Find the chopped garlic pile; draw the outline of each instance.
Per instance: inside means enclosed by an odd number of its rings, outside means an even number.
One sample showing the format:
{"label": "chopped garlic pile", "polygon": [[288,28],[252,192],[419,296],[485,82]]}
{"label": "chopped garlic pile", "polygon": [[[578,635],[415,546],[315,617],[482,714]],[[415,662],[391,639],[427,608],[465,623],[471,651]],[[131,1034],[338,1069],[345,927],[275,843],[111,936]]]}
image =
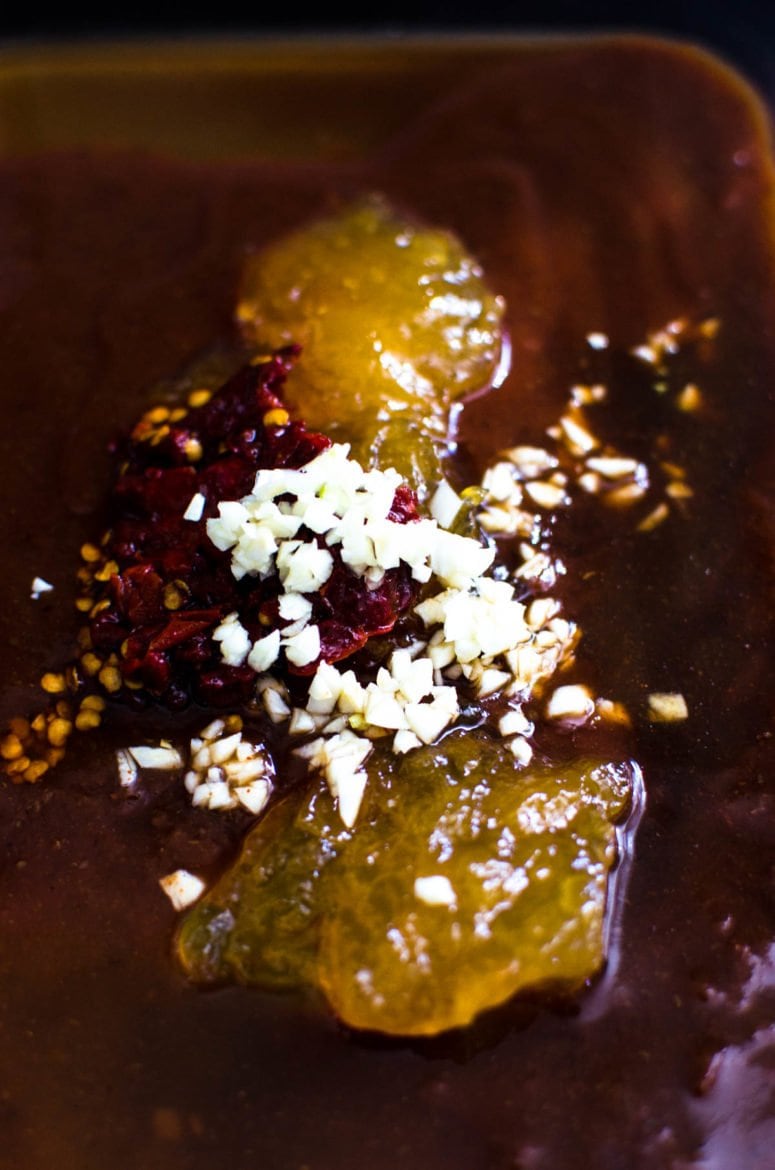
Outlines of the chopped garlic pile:
{"label": "chopped garlic pile", "polygon": [[334,665],[322,662],[311,680],[306,707],[291,709],[286,689],[269,674],[259,681],[259,690],[270,718],[277,724],[288,720],[291,735],[318,735],[295,750],[311,767],[324,775],[347,828],[355,823],[366,782],[365,763],[375,738],[392,736],[392,749],[399,755],[435,741],[456,722],[460,711],[457,682],[465,679],[482,699],[497,693],[509,705],[495,725],[517,761],[525,766],[533,756],[529,739],[534,727],[522,708],[540,681],[551,677],[562,664],[570,660],[578,634],[576,626],[559,615],[559,604],[552,598],[537,597],[526,607],[516,599],[514,586],[481,574],[462,587],[448,587],[420,602],[414,609],[429,631],[429,640],[417,640],[409,647],[396,649],[372,682],[362,683],[352,669],[340,670]]}
{"label": "chopped garlic pile", "polygon": [[[366,470],[349,456],[349,446],[340,443],[329,448],[300,469],[259,470],[252,492],[238,501],[220,501],[218,515],[207,522],[208,536],[219,549],[230,552],[233,575],[280,576],[279,613],[287,624],[252,642],[236,613],[229,614],[214,632],[225,663],[250,666],[257,672],[257,692],[271,720],[306,740],[296,750],[312,770],[323,773],[346,827],[354,826],[366,785],[365,764],[376,738],[392,736],[392,749],[399,755],[435,741],[457,721],[460,711],[458,685],[467,683],[480,698],[499,695],[507,706],[494,725],[520,764],[530,763],[533,725],[522,709],[538,684],[571,659],[578,632],[551,597],[536,597],[527,607],[517,599],[513,583],[490,576],[495,550],[479,541],[450,531],[464,501],[442,480],[432,497],[429,517],[400,524],[389,516],[401,480],[396,470]],[[415,610],[428,636],[394,652],[372,681],[361,681],[354,672],[321,660],[311,680],[305,708],[292,707],[286,687],[270,672],[282,655],[294,666],[309,665],[320,657],[320,640],[310,596],[324,586],[334,567],[334,550],[351,571],[376,586],[390,569],[406,564],[414,580],[430,587]],[[243,789],[229,786],[222,761],[216,760],[206,732],[192,746],[193,769],[185,780],[197,806],[215,809],[248,806]],[[550,558],[531,547],[519,574],[540,584]],[[542,450],[534,451],[536,479],[556,466]],[[484,485],[492,488],[506,468],[495,468]]]}
{"label": "chopped garlic pile", "polygon": [[[243,738],[243,723],[238,715],[214,720],[190,741],[189,766],[184,777],[184,783],[195,807],[224,811],[240,807],[257,816],[267,804],[273,788],[273,768],[271,759],[264,748]],[[180,752],[164,740],[159,745],[139,745],[119,750],[115,756],[121,786],[130,789],[137,783],[139,770],[176,771],[183,768],[184,762]]]}
{"label": "chopped garlic pile", "polygon": [[[651,471],[641,460],[611,446],[592,426],[588,413],[608,400],[608,387],[601,382],[572,385],[566,406],[556,423],[547,429],[547,447],[521,445],[503,451],[499,460],[486,471],[482,485],[486,494],[480,518],[483,529],[494,535],[516,536],[532,542],[541,524],[542,514],[571,506],[576,490],[598,499],[607,506],[623,510],[651,503],[648,511],[638,513],[635,529],[647,533],[663,522],[673,511],[694,495],[683,466],[665,458]],[[715,319],[708,319],[694,329],[686,320],[676,320],[649,335],[645,344],[632,348],[632,355],[652,368],[656,377],[654,391],[665,396],[669,385],[666,359],[680,352],[682,340],[696,337],[713,338],[719,326]],[[703,396],[697,384],[688,381],[673,396],[674,406],[682,413],[694,413],[702,407]],[[603,332],[591,332],[586,339],[591,350],[606,351],[610,341]]]}
{"label": "chopped garlic pile", "polygon": [[494,552],[476,541],[447,531],[432,517],[400,524],[389,516],[401,478],[395,470],[365,469],[349,455],[349,445],[336,443],[299,469],[266,469],[258,472],[252,492],[238,501],[220,501],[217,516],[207,521],[207,534],[218,549],[231,552],[231,568],[237,580],[248,574],[266,577],[277,572],[281,581],[280,616],[289,624],[252,642],[236,614],[229,614],[214,633],[225,662],[238,667],[246,663],[258,673],[267,672],[282,655],[299,668],[314,662],[320,657],[320,635],[312,620],[312,605],[308,595],[317,593],[329,579],[334,567],[333,548],[347,567],[373,587],[379,585],[387,571],[405,563],[415,581],[425,584],[432,576],[451,588],[470,588],[492,563]]}
{"label": "chopped garlic pile", "polygon": [[215,719],[190,742],[190,768],[185,774],[184,783],[195,807],[216,810],[228,810],[240,807],[257,816],[268,802],[273,786],[272,779],[273,769],[270,757],[263,748],[242,737],[242,720],[237,715],[225,719]]}

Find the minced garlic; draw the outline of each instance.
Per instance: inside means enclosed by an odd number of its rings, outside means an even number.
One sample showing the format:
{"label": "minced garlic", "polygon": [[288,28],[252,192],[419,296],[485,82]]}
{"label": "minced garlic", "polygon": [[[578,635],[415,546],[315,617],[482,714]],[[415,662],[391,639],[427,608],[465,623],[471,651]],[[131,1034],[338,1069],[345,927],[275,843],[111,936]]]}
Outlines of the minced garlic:
{"label": "minced garlic", "polygon": [[[349,445],[336,443],[299,469],[266,469],[258,472],[252,492],[238,501],[220,501],[217,516],[207,521],[207,535],[220,551],[230,551],[232,571],[239,580],[247,574],[265,576],[277,571],[281,580],[280,615],[292,624],[251,643],[236,614],[228,615],[215,631],[225,663],[232,665],[247,663],[260,674],[270,669],[283,652],[292,665],[303,668],[320,657],[320,641],[308,596],[323,589],[334,568],[333,548],[351,572],[378,585],[386,571],[407,564],[415,581],[426,583],[432,576],[451,588],[468,588],[492,563],[494,552],[476,540],[450,532],[432,517],[402,524],[389,517],[400,478],[396,470],[365,469],[349,455]],[[449,486],[438,488],[434,497],[437,513],[451,523],[460,508],[460,499]]]}
{"label": "minced garlic", "polygon": [[170,900],[175,910],[180,911],[189,907],[201,896],[205,889],[205,883],[197,876],[184,869],[179,869],[161,878],[159,884]]}
{"label": "minced garlic", "polygon": [[648,695],[648,716],[650,721],[656,723],[666,723],[679,722],[688,718],[688,706],[684,697],[681,693],[664,693],[656,692]]}

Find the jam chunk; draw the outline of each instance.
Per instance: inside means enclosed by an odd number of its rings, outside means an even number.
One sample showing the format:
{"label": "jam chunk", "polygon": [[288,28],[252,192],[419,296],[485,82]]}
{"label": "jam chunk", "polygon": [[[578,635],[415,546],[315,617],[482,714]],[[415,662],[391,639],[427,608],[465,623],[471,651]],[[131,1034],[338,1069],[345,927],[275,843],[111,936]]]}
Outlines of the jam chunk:
{"label": "jam chunk", "polygon": [[365,463],[393,464],[415,487],[438,476],[438,456],[448,439],[452,404],[493,386],[503,354],[503,300],[488,289],[478,264],[451,232],[415,224],[375,196],[348,206],[338,215],[306,225],[254,256],[245,269],[236,315],[248,339],[262,348],[293,343],[302,346],[305,361],[288,376],[288,399],[311,426],[351,442],[355,456]]}
{"label": "jam chunk", "polygon": [[232,980],[265,986],[315,986],[322,990],[338,1017],[351,1027],[398,1035],[429,1035],[469,1024],[478,1014],[522,991],[546,986],[573,990],[598,972],[604,962],[610,875],[617,859],[615,826],[633,806],[637,774],[632,764],[587,760],[520,771],[498,745],[475,732],[459,731],[400,760],[377,750],[369,760],[367,794],[356,831],[345,830],[324,787],[289,796],[252,832],[237,863],[183,922],[178,938],[178,956],[191,979],[206,983]]}

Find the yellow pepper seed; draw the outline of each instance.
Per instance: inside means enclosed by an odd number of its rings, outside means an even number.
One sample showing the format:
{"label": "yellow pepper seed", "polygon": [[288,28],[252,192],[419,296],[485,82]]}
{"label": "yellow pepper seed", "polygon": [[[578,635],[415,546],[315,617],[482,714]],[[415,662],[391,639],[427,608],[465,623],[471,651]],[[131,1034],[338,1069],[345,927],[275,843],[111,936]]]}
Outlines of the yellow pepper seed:
{"label": "yellow pepper seed", "polygon": [[35,760],[30,763],[23,773],[24,780],[31,783],[35,783],[48,771],[50,766],[48,762],[44,760]]}
{"label": "yellow pepper seed", "polygon": [[169,426],[165,424],[156,429],[150,438],[150,444],[153,446],[157,445],[168,435],[170,430]]}
{"label": "yellow pepper seed", "polygon": [[7,761],[11,761],[20,758],[23,754],[23,747],[21,742],[14,734],[8,734],[0,743],[0,756]]}
{"label": "yellow pepper seed", "polygon": [[144,417],[150,423],[156,424],[165,422],[169,417],[170,412],[168,408],[162,405],[159,405],[147,411]]}
{"label": "yellow pepper seed", "polygon": [[78,731],[86,731],[91,730],[99,726],[101,722],[101,714],[97,711],[86,709],[82,710],[76,715],[75,722],[75,726]]}
{"label": "yellow pepper seed", "polygon": [[180,608],[184,600],[184,593],[175,582],[170,582],[165,585],[163,592],[163,605],[167,610],[174,611]]}
{"label": "yellow pepper seed", "polygon": [[202,406],[209,402],[212,395],[212,391],[206,388],[200,388],[191,392],[188,398],[188,405],[192,408],[197,408]]}
{"label": "yellow pepper seed", "polygon": [[114,560],[108,560],[95,574],[95,580],[102,582],[108,581],[113,576],[119,573],[118,563]]}
{"label": "yellow pepper seed", "polygon": [[107,705],[105,700],[102,696],[95,694],[85,696],[81,704],[80,710],[104,711]]}
{"label": "yellow pepper seed", "polygon": [[69,720],[57,717],[52,720],[47,730],[47,737],[50,744],[55,747],[63,747],[72,731],[72,724]]}
{"label": "yellow pepper seed", "polygon": [[92,676],[96,675],[101,668],[103,664],[102,660],[90,650],[81,657],[81,664],[87,675]]}
{"label": "yellow pepper seed", "polygon": [[105,667],[99,672],[98,679],[99,683],[108,693],[113,694],[117,693],[121,689],[122,683],[122,677],[119,670],[116,666],[110,665]]}
{"label": "yellow pepper seed", "polygon": [[275,408],[266,412],[263,417],[263,422],[264,426],[283,426],[288,423],[290,417],[287,411],[281,408]]}

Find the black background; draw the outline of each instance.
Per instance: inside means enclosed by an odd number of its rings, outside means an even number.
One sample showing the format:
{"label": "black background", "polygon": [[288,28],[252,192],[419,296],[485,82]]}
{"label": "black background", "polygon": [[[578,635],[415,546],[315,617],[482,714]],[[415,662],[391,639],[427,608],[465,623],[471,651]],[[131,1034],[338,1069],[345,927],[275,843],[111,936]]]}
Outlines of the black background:
{"label": "black background", "polygon": [[62,2],[44,12],[35,4],[9,0],[0,7],[0,41],[91,39],[152,35],[179,36],[278,34],[305,32],[404,33],[438,31],[645,31],[703,44],[739,66],[771,97],[775,96],[775,0],[756,5],[750,0],[653,0],[649,3],[577,2],[528,2],[494,3],[483,0],[452,3],[428,3],[394,0],[388,4],[367,0],[356,6],[329,0],[310,9],[306,0],[296,10],[293,0],[255,1],[249,8],[219,0],[210,8],[139,0],[129,8],[106,1],[101,5],[73,0]]}

